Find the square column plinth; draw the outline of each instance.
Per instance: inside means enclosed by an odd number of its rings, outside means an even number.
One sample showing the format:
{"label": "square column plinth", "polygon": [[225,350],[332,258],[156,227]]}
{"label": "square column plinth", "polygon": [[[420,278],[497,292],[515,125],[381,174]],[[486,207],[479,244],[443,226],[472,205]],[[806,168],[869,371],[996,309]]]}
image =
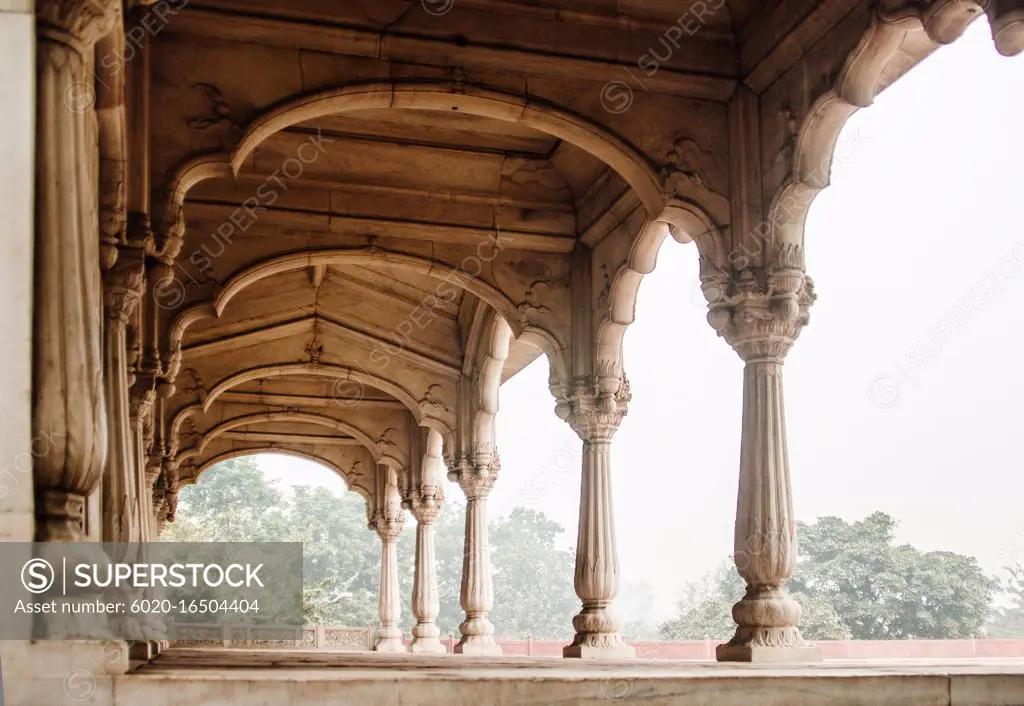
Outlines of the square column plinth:
{"label": "square column plinth", "polygon": [[599,659],[604,660],[633,660],[636,656],[635,647],[621,643],[613,646],[599,647],[588,645],[569,645],[563,648],[563,658]]}
{"label": "square column plinth", "polygon": [[721,644],[716,647],[716,661],[721,662],[769,663],[785,663],[789,664],[821,662],[824,658],[822,650],[818,646],[794,647],[773,647]]}

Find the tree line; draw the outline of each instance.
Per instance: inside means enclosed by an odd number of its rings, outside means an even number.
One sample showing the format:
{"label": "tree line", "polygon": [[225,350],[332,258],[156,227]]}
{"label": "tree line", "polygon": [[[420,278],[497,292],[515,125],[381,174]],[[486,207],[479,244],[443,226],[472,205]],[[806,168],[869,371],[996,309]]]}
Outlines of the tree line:
{"label": "tree line", "polygon": [[[807,639],[926,639],[984,637],[1024,638],[1024,565],[1007,566],[1003,580],[987,575],[974,557],[943,551],[923,552],[911,546],[895,544],[896,519],[880,511],[855,522],[825,516],[810,524],[798,523],[801,560],[787,587],[804,609],[800,628]],[[250,456],[221,463],[180,493],[178,519],[163,532],[163,541],[298,541],[304,544],[304,609],[306,624],[372,626],[376,625],[380,546],[376,534],[368,529],[365,501],[354,492],[338,496],[323,487],[295,487],[288,493],[266,478]],[[495,600],[490,616],[498,637],[570,639],[578,601],[573,588],[574,553],[557,545],[564,528],[538,511],[516,507],[506,516],[490,520],[489,528]],[[658,626],[649,620],[654,593],[648,583],[625,584],[615,604],[628,639],[729,639],[734,631],[730,608],[743,594],[744,586],[731,561],[725,561],[716,569],[683,589],[676,615]],[[449,498],[434,525],[440,610],[437,621],[442,634],[457,634],[463,615],[459,605],[465,507]],[[399,542],[400,585],[403,598],[403,629],[409,632],[414,621],[410,612],[416,523],[409,518]]]}

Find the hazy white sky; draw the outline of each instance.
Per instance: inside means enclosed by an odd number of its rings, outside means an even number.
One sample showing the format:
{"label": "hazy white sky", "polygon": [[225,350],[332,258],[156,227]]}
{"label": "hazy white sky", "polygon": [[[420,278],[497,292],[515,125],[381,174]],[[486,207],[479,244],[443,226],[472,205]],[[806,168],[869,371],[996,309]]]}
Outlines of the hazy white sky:
{"label": "hazy white sky", "polygon": [[[1009,59],[997,55],[983,19],[958,42],[938,52],[851,119],[841,137],[843,161],[834,168],[833,185],[816,199],[807,226],[806,259],[819,296],[808,326],[788,357],[785,373],[790,458],[797,518],[808,522],[827,514],[853,520],[880,509],[900,519],[899,539],[926,550],[946,549],[975,555],[990,570],[1024,557],[1024,470],[1019,459],[1024,378],[1020,363],[1024,332],[1024,141],[1017,139],[1024,121],[1024,57]],[[636,323],[626,333],[626,366],[633,392],[633,404],[613,443],[616,522],[623,582],[649,581],[657,595],[657,618],[671,611],[681,586],[703,575],[731,554],[739,454],[742,362],[705,322],[706,307],[698,287],[696,248],[667,240],[656,269],[641,285]],[[542,510],[566,527],[565,545],[574,545],[579,499],[580,443],[569,427],[555,417],[543,358],[502,387],[499,435],[503,471],[490,500],[493,515],[520,503]],[[345,486],[327,470],[291,457],[262,456],[261,466],[287,483]],[[457,485],[448,486],[448,496],[463,500]]]}

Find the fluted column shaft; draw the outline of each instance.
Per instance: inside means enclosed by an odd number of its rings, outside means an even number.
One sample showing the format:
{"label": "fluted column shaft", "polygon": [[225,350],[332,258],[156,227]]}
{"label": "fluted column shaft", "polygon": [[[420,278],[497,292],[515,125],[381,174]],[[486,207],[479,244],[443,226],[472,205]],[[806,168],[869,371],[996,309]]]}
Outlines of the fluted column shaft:
{"label": "fluted column shaft", "polygon": [[123,247],[120,252],[114,251],[117,260],[105,276],[104,295],[106,315],[104,365],[109,441],[102,491],[102,542],[132,542],[147,539],[144,526],[147,497],[145,485],[141,478],[143,470],[137,467],[135,432],[130,407],[129,381],[127,355],[127,326],[142,294],[144,281],[144,252]]}
{"label": "fluted column shaft", "polygon": [[406,652],[398,624],[401,614],[401,603],[398,579],[397,540],[403,525],[402,516],[385,518],[382,512],[375,519],[374,526],[381,540],[381,559],[379,589],[379,615],[380,623],[375,650],[381,652]]}
{"label": "fluted column shaft", "polygon": [[805,659],[815,659],[814,648],[801,637],[797,627],[801,617],[801,608],[783,587],[796,568],[797,548],[786,439],[781,358],[749,359],[745,365],[739,486],[734,541],[734,561],[747,586],[745,595],[731,610],[738,629],[729,644],[719,648],[719,660],[757,661],[759,656],[779,655],[781,650],[806,651]]}
{"label": "fluted column shaft", "polygon": [[731,611],[738,628],[729,643],[717,647],[718,661],[771,662],[817,661],[822,658],[821,651],[803,639],[798,628],[802,610],[784,588],[797,564],[797,544],[788,459],[782,378],[783,360],[808,319],[808,309],[814,300],[813,286],[802,270],[802,252],[797,246],[783,245],[761,279],[751,271],[743,271],[733,282],[719,276],[704,279],[705,293],[709,293],[709,321],[745,361],[738,498],[734,539],[734,562],[747,587],[744,595]]}
{"label": "fluted column shaft", "polygon": [[92,85],[85,58],[98,38],[110,30],[118,14],[114,0],[40,0],[37,4],[37,131],[33,431],[54,441],[34,462],[33,474],[37,498],[37,538],[42,541],[80,541],[84,536],[84,498],[95,489],[104,469],[107,435],[103,382],[102,321],[96,175],[95,115],[90,103],[80,98]]}
{"label": "fluted column shaft", "polygon": [[414,580],[412,600],[412,612],[417,621],[413,629],[413,640],[410,651],[418,653],[439,653],[447,651],[439,638],[440,631],[436,624],[436,619],[439,612],[439,599],[433,523],[440,511],[440,506],[435,502],[433,497],[414,496],[410,502],[410,508],[417,521],[416,537]]}
{"label": "fluted column shaft", "polygon": [[574,585],[582,604],[582,611],[573,618],[575,636],[572,644],[563,649],[563,657],[610,659],[631,659],[635,657],[635,649],[624,643],[619,632],[619,622],[609,607],[617,594],[619,583],[619,569],[612,502],[611,475],[611,440],[625,412],[630,397],[628,383],[625,378],[605,378],[582,382],[569,400],[560,401],[555,413],[567,420],[583,441],[583,458],[578,533]]}
{"label": "fluted column shaft", "polygon": [[490,466],[497,464],[479,465],[476,471],[466,468],[456,477],[467,498],[460,603],[467,617],[460,625],[461,638],[453,651],[460,654],[496,656],[502,654],[501,647],[493,640],[494,627],[487,617],[494,604],[493,582],[489,556],[487,499],[497,476]]}

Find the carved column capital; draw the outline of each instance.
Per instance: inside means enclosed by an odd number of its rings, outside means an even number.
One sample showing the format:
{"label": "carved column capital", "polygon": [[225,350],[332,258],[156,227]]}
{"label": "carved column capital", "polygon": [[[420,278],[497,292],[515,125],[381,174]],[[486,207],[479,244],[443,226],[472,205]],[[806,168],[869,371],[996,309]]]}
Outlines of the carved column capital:
{"label": "carved column capital", "polygon": [[151,379],[147,380],[147,375],[137,374],[135,384],[130,388],[129,401],[130,420],[133,427],[140,429],[145,426],[155,400],[156,392]]}
{"label": "carved column capital", "polygon": [[386,511],[377,511],[372,514],[370,522],[370,528],[376,531],[382,542],[395,542],[401,534],[404,526],[404,514],[398,511],[397,515]]}
{"label": "carved column capital", "polygon": [[809,309],[816,298],[812,279],[804,273],[802,249],[799,245],[785,244],[779,250],[770,267],[758,270],[747,269],[729,273],[706,261],[702,261],[701,274],[702,289],[709,305],[708,322],[737,352],[746,361],[766,359],[781,362],[809,319]]}
{"label": "carved column capital", "polygon": [[111,31],[120,14],[120,2],[116,0],[37,0],[36,5],[37,23],[41,36],[49,37],[70,45],[74,45],[82,53],[102,37]]}
{"label": "carved column capital", "polygon": [[471,471],[460,474],[457,480],[468,500],[484,499],[488,497],[493,487],[495,481],[497,477],[497,473],[486,473],[482,474],[474,471]]}
{"label": "carved column capital", "polygon": [[557,401],[555,411],[558,417],[568,422],[573,429],[585,442],[605,442],[610,441],[627,412],[631,394],[628,380],[622,372],[618,376],[606,375],[599,375],[577,378],[571,386],[564,386],[556,392]]}
{"label": "carved column capital", "polygon": [[122,247],[116,249],[116,259],[106,273],[104,279],[104,301],[105,313],[108,320],[115,321],[127,326],[145,291],[145,252],[135,248]]}
{"label": "carved column capital", "polygon": [[458,483],[468,499],[487,498],[501,469],[500,457],[492,444],[477,450],[472,460],[463,456],[455,458],[450,458],[445,462],[449,469],[447,476],[449,481]]}
{"label": "carved column capital", "polygon": [[403,507],[410,510],[419,524],[432,524],[441,511],[443,499],[443,492],[439,487],[431,486],[424,486],[411,491],[402,502]]}

